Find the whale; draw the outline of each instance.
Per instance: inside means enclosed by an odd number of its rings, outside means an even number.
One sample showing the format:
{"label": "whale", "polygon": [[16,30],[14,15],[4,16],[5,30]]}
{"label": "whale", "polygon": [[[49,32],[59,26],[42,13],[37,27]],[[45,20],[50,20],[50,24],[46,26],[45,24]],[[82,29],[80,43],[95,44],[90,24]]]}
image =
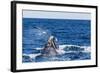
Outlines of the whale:
{"label": "whale", "polygon": [[57,50],[58,48],[56,43],[55,42],[56,38],[54,36],[50,36],[48,39],[47,43],[44,45],[43,51],[42,55],[45,56],[56,56],[58,54]]}

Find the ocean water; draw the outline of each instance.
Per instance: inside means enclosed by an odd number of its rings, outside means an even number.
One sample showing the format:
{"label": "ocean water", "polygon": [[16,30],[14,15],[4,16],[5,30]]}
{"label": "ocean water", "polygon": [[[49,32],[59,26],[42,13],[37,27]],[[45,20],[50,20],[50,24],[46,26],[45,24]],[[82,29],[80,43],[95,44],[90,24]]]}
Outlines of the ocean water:
{"label": "ocean water", "polygon": [[[23,61],[22,61],[23,63],[34,62],[38,62],[55,61],[67,61],[71,60],[69,61],[80,60],[86,60],[91,59],[91,39],[90,41],[91,37],[90,38],[91,34],[91,23],[90,25],[91,21],[89,20],[83,20],[67,19],[52,19],[30,18],[23,18],[23,36],[22,34],[23,40],[22,44],[23,50],[22,50],[23,52],[23,56],[22,54]],[[59,47],[59,49],[57,50],[59,53],[59,55],[52,57],[54,56],[46,57],[41,56],[42,51],[43,53],[43,48],[45,44],[46,44],[49,37],[53,35],[57,40],[56,41],[56,42]]]}

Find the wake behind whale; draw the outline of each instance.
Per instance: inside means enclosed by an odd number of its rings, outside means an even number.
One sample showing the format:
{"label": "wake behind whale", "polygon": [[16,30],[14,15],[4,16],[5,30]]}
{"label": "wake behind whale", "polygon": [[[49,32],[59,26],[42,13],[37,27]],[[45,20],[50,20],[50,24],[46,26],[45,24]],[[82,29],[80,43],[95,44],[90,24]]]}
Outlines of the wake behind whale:
{"label": "wake behind whale", "polygon": [[91,52],[90,54],[91,49],[90,46],[85,46],[71,45],[66,45],[68,44],[64,45],[57,45],[56,42],[56,38],[54,36],[50,36],[47,42],[44,46],[43,48],[30,49],[30,53],[28,50],[29,53],[27,53],[24,51],[28,49],[24,49],[23,52],[24,53],[23,56],[23,62],[39,62],[54,61],[66,61],[71,60],[69,61],[76,60],[84,60],[92,58],[90,56]]}

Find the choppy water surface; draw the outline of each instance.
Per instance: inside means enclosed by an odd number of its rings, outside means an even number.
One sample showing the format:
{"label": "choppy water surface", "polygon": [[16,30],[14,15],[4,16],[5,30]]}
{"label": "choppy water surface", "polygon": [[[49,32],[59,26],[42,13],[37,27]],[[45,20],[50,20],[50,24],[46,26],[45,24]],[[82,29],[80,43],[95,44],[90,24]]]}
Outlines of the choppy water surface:
{"label": "choppy water surface", "polygon": [[[39,19],[35,18],[23,18],[23,41],[22,46],[23,44],[23,62],[38,62],[55,61],[67,61],[71,60],[69,61],[78,60],[84,60],[91,59],[91,53],[90,49],[91,51],[90,44],[91,46],[90,41],[91,43],[90,38],[91,34],[90,33],[91,29],[89,28],[91,27],[90,24],[90,20],[78,20],[70,19],[72,20],[68,19],[43,19],[37,18]],[[48,39],[51,35],[55,36],[57,39],[56,43],[57,43],[59,47],[60,48],[56,50],[59,52],[59,55],[53,56],[43,57],[41,54],[43,51],[44,44],[46,44]]]}

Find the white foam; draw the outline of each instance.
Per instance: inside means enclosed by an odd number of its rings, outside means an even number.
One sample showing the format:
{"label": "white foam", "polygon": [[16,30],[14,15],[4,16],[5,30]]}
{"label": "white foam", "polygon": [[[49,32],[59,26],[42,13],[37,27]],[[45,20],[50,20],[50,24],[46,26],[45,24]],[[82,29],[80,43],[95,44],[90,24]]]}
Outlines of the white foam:
{"label": "white foam", "polygon": [[[69,53],[74,52],[78,52],[76,51],[65,51],[64,48],[69,47],[69,48],[73,46],[76,47],[83,48],[85,49],[81,52],[91,52],[91,47],[89,46],[82,46],[74,45],[70,45],[66,44],[68,45],[59,45],[59,49],[55,50],[60,54]],[[29,58],[34,58],[39,55],[40,55],[40,53],[38,54],[23,54],[25,55],[31,57]],[[42,50],[44,48],[36,48],[36,50]]]}
{"label": "white foam", "polygon": [[84,52],[91,52],[91,47],[89,46],[85,46],[81,47],[84,48]]}
{"label": "white foam", "polygon": [[62,49],[57,49],[56,51],[58,52],[56,53],[63,54],[66,52]]}
{"label": "white foam", "polygon": [[[60,51],[64,53],[66,51],[62,50],[67,47],[69,47],[69,48],[73,46],[81,48],[84,48],[84,51],[82,52],[90,52],[91,51],[91,47],[89,46],[84,46],[72,45],[59,45],[59,49],[58,52],[60,52]],[[71,52],[70,50],[69,52]]]}
{"label": "white foam", "polygon": [[36,50],[42,50],[44,48],[36,48]]}
{"label": "white foam", "polygon": [[35,57],[40,55],[40,53],[36,54],[23,54],[23,56],[29,56],[31,58],[35,58]]}

